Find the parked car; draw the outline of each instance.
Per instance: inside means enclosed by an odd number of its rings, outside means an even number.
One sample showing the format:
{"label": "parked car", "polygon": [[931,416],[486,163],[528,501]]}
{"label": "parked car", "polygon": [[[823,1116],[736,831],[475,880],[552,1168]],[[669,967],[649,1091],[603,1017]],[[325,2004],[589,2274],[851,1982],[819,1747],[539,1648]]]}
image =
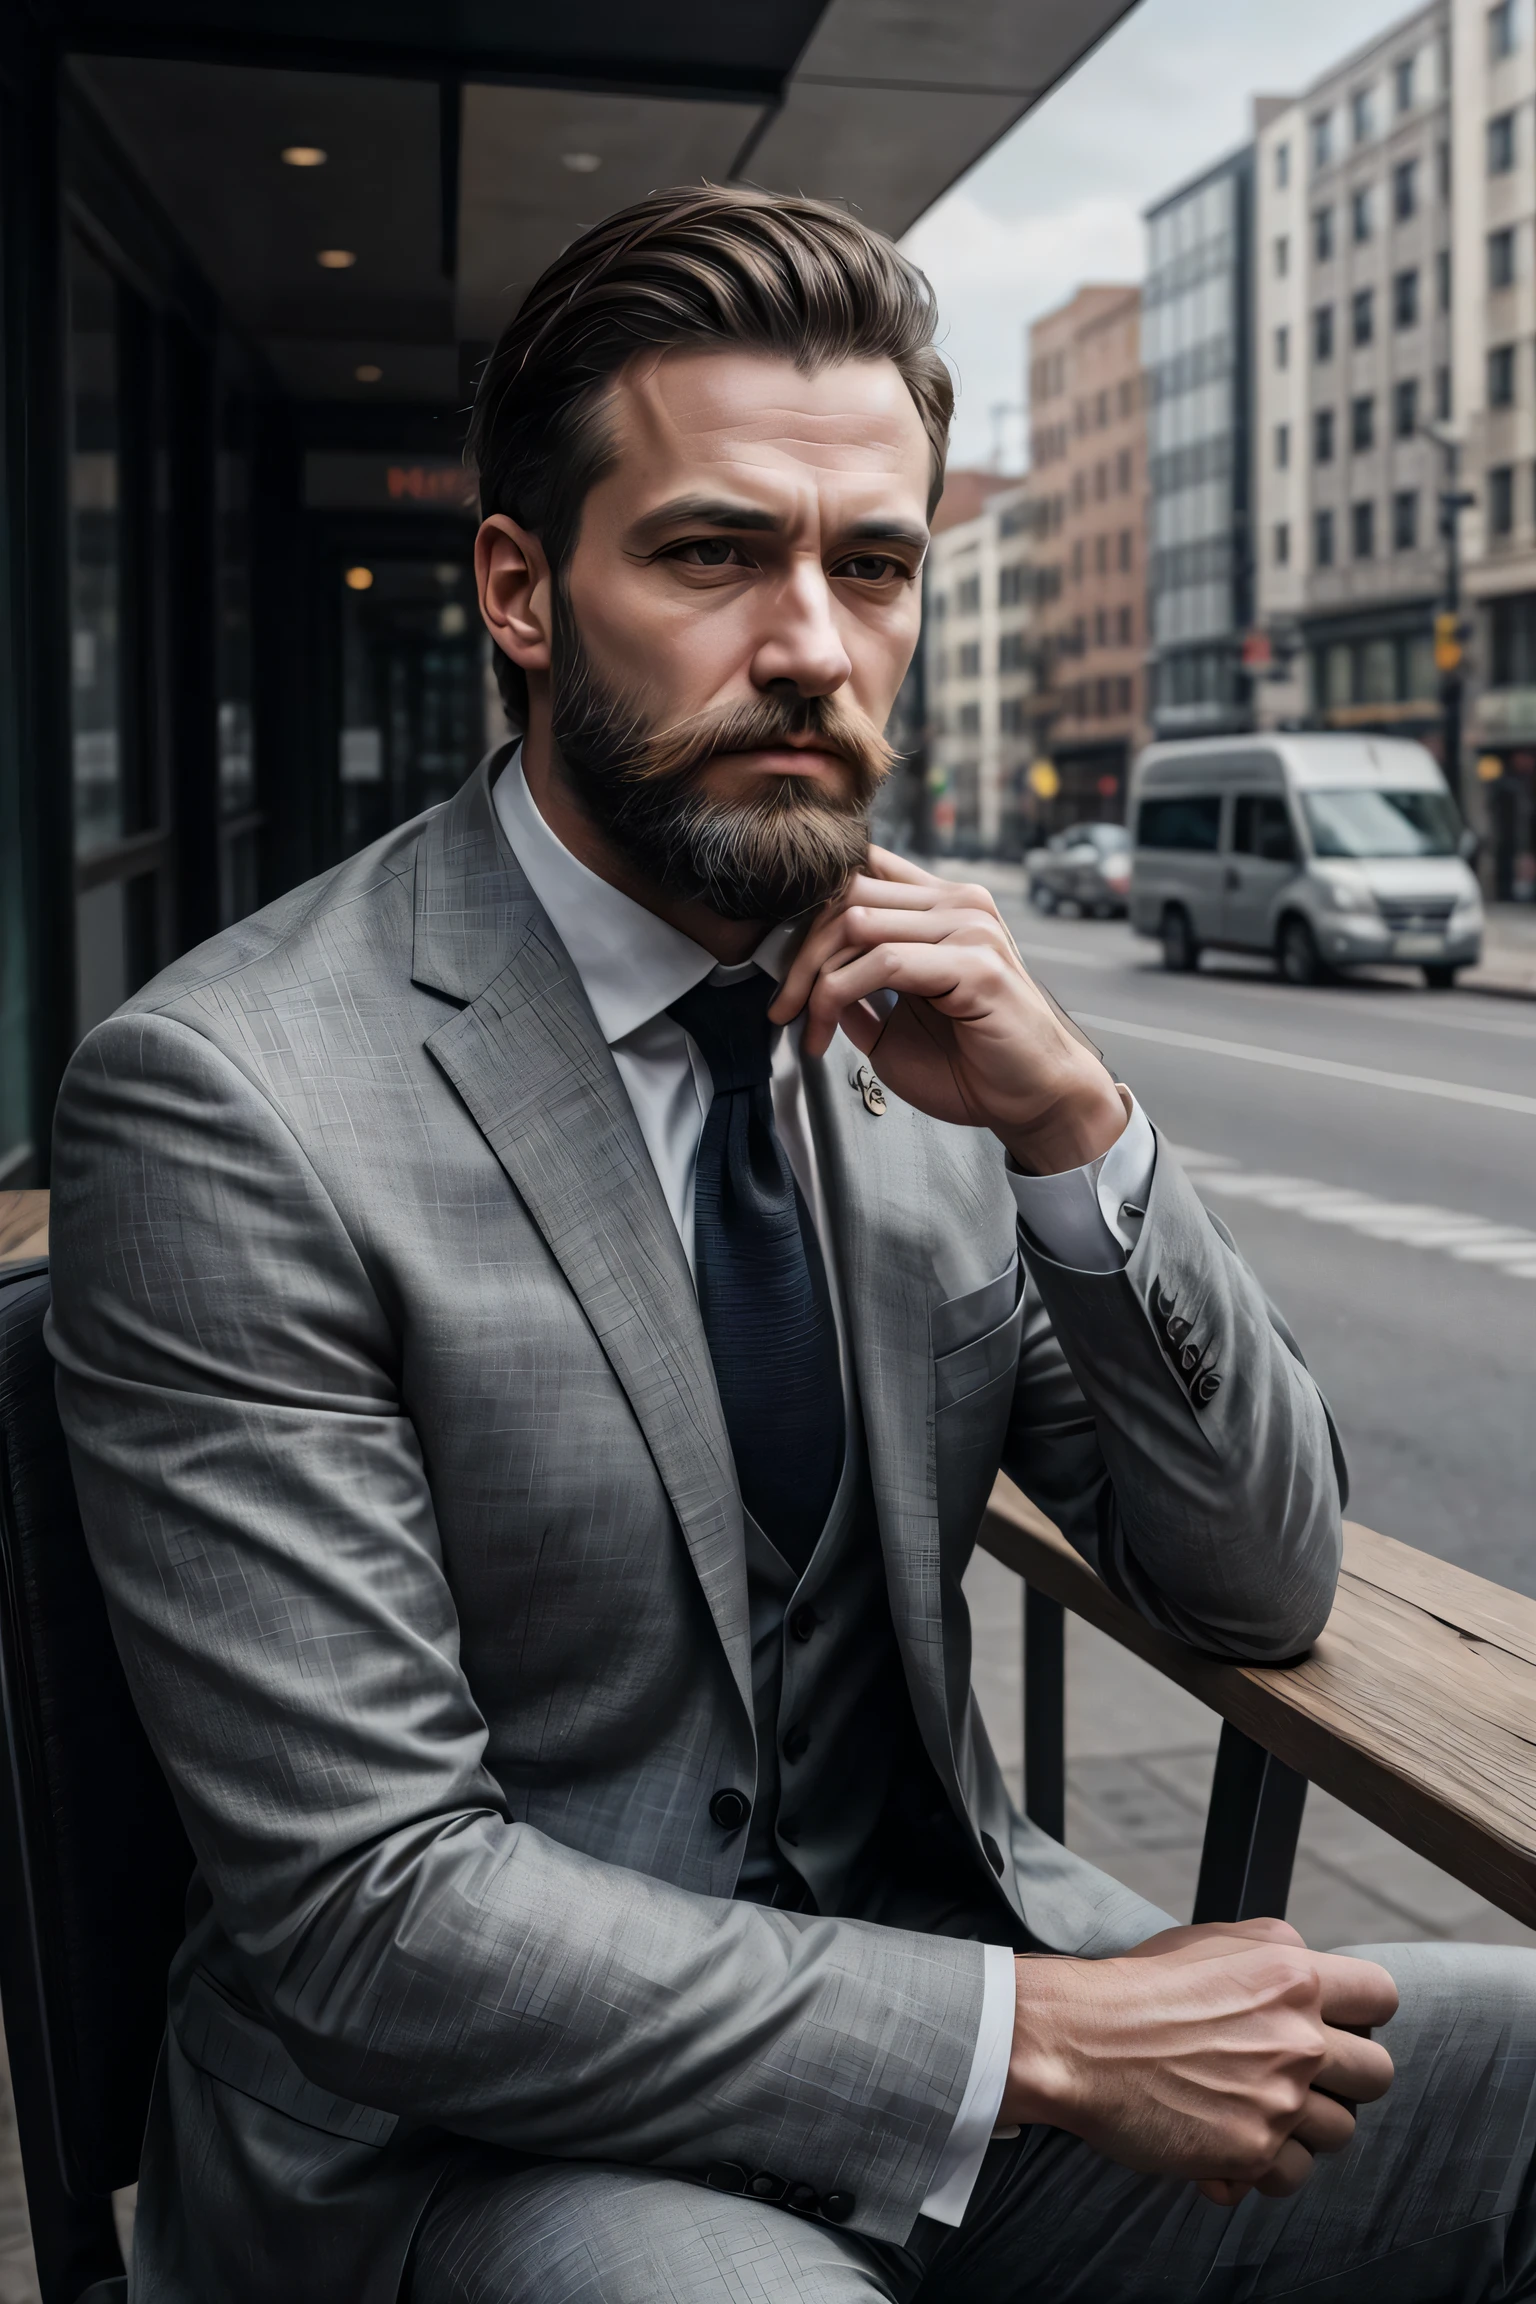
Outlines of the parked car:
{"label": "parked car", "polygon": [[1085,914],[1106,918],[1126,913],[1131,877],[1130,834],[1122,824],[1095,822],[1074,825],[1053,836],[1045,845],[1030,852],[1026,860],[1029,897],[1042,912],[1053,913],[1062,901],[1074,901]]}
{"label": "parked car", "polygon": [[1271,954],[1286,980],[1307,985],[1334,971],[1387,961],[1417,963],[1431,988],[1449,988],[1459,970],[1480,960],[1485,916],[1469,858],[1476,852],[1438,764],[1422,745],[1398,739],[1338,734],[1301,734],[1157,744],[1140,754],[1132,775],[1131,922],[1137,933],[1161,939],[1166,967],[1190,971],[1206,946]]}

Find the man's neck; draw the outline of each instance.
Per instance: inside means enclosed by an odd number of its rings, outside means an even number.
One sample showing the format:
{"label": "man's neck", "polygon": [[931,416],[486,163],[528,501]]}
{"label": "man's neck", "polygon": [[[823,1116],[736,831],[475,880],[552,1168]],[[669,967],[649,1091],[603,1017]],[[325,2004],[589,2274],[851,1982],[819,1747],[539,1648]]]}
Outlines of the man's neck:
{"label": "man's neck", "polygon": [[623,854],[583,808],[561,766],[546,732],[531,729],[522,746],[522,768],[530,795],[548,828],[584,866],[634,901],[664,920],[727,966],[749,960],[767,932],[769,922],[727,920],[699,901],[675,898],[662,890]]}

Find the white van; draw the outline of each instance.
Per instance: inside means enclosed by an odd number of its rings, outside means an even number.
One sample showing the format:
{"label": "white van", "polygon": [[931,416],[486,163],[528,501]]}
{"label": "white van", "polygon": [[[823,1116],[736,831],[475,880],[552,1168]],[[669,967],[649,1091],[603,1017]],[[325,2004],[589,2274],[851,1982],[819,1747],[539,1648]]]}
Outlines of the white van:
{"label": "white van", "polygon": [[1307,985],[1336,970],[1383,961],[1417,963],[1431,988],[1446,988],[1482,955],[1483,908],[1469,859],[1474,850],[1440,768],[1423,745],[1382,737],[1307,733],[1160,743],[1142,752],[1133,769],[1130,799],[1133,852],[1129,915],[1135,931],[1161,940],[1168,969],[1196,968],[1203,946],[1270,953],[1288,981]]}

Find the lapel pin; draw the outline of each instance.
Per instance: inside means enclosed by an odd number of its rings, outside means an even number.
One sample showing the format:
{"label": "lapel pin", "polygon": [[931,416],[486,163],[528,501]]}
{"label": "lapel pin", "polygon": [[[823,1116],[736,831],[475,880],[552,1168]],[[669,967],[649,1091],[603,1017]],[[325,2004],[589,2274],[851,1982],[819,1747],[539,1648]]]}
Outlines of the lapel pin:
{"label": "lapel pin", "polygon": [[859,1091],[866,1109],[876,1117],[884,1116],[887,1108],[885,1089],[866,1064],[860,1066],[850,1074],[850,1085]]}

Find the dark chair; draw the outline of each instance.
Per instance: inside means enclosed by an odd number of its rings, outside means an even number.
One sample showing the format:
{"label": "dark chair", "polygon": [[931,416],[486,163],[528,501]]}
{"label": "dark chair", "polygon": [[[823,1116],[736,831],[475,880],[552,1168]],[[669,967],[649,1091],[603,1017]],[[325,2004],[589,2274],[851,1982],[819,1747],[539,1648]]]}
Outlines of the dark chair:
{"label": "dark chair", "polygon": [[0,1989],[33,2240],[44,2304],[112,2304],[126,2292],[109,2195],[135,2181],[152,2076],[164,2025],[166,1975],[179,1936],[192,1854],[132,1704],[83,1536],[41,1328],[50,1297],[46,1264],[0,1269],[0,1700],[5,1750],[0,1775]]}

